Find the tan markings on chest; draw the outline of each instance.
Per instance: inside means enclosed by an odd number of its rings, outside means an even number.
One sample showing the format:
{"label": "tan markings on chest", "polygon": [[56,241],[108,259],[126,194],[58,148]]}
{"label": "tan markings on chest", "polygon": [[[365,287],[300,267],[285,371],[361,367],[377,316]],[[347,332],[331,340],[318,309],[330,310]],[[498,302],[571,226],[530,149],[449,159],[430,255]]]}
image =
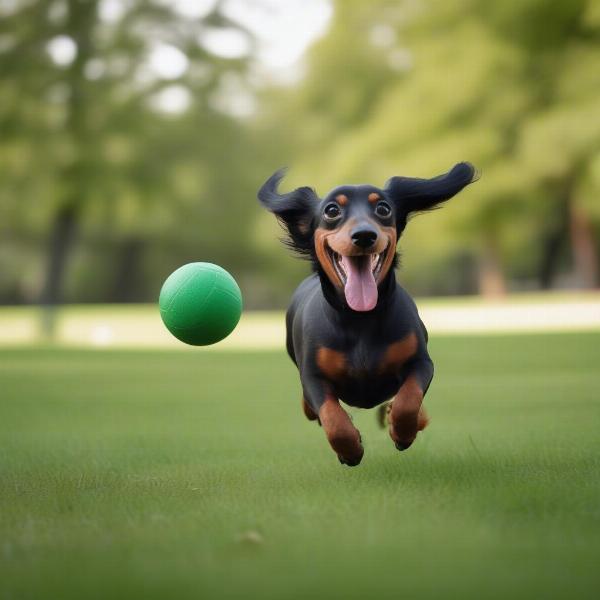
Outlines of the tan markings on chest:
{"label": "tan markings on chest", "polygon": [[332,380],[341,379],[345,374],[347,370],[347,361],[345,355],[341,352],[330,349],[331,348],[322,347],[317,350],[316,361],[317,365],[321,372],[327,377]]}
{"label": "tan markings on chest", "polygon": [[418,347],[418,341],[414,332],[412,332],[400,340],[389,345],[385,351],[379,366],[379,373],[389,373],[399,371],[406,362],[416,354]]}
{"label": "tan markings on chest", "polygon": [[[342,352],[325,347],[320,347],[317,352],[316,359],[317,365],[322,374],[329,379],[334,381],[343,379],[347,377],[354,377],[368,375],[369,369],[355,365],[350,363],[347,356]],[[400,340],[387,346],[379,363],[375,367],[379,374],[397,373],[406,362],[416,354],[418,347],[417,336],[412,332]]]}

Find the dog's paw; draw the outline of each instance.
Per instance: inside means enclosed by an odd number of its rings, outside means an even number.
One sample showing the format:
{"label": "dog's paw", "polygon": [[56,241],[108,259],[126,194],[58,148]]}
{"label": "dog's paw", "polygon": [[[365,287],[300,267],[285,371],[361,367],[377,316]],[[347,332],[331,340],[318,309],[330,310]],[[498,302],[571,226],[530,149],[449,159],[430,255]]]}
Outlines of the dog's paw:
{"label": "dog's paw", "polygon": [[342,457],[344,456],[338,455],[338,459],[341,464],[344,465],[351,467],[358,466],[360,463],[362,459],[363,455],[361,454],[359,457],[351,459],[346,458]]}
{"label": "dog's paw", "polygon": [[397,450],[402,451],[407,450],[414,442],[417,436],[418,432],[423,430],[429,424],[429,417],[422,406],[417,414],[408,412],[404,413],[398,410],[394,415],[393,410],[389,412],[389,434]]}
{"label": "dog's paw", "polygon": [[408,449],[412,444],[414,440],[413,441],[407,442],[395,441],[395,446],[398,451],[403,451]]}
{"label": "dog's paw", "polygon": [[346,451],[345,455],[338,453],[338,459],[341,464],[352,467],[359,465],[362,460],[364,453],[364,448],[362,444],[362,437],[359,431],[357,429],[358,437],[358,446],[354,446],[351,450],[351,455]]}
{"label": "dog's paw", "polygon": [[355,438],[338,438],[330,439],[331,446],[336,453],[340,462],[348,466],[355,466],[360,463],[364,454],[364,448],[361,443],[360,434],[358,434],[358,440]]}

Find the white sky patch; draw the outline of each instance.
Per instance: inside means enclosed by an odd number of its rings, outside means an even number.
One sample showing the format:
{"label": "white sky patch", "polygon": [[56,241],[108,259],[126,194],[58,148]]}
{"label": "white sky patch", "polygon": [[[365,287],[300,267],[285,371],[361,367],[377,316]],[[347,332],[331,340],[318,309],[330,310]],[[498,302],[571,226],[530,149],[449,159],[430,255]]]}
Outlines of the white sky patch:
{"label": "white sky patch", "polygon": [[125,13],[127,9],[127,4],[126,0],[101,0],[98,6],[98,13],[101,19],[104,21],[113,23],[119,21]]}
{"label": "white sky patch", "polygon": [[66,2],[62,1],[63,2],[55,2],[49,6],[47,14],[48,19],[54,24],[60,24],[64,23],[68,15],[68,8]]}
{"label": "white sky patch", "polygon": [[296,67],[309,45],[326,32],[334,9],[329,0],[226,0],[222,10],[226,16],[248,28],[257,37],[258,43],[257,58],[262,69],[276,78],[284,80],[292,80],[297,77]]}
{"label": "white sky patch", "polygon": [[87,62],[84,67],[84,73],[87,78],[91,80],[98,80],[105,74],[106,70],[106,64],[101,59],[92,59]]}
{"label": "white sky patch", "polygon": [[154,109],[169,114],[178,114],[185,111],[191,105],[191,93],[187,88],[181,85],[170,85],[153,96],[151,104]]}
{"label": "white sky patch", "polygon": [[[270,80],[280,83],[295,83],[302,75],[302,59],[311,44],[327,32],[333,12],[332,0],[225,0],[219,8],[225,18],[232,21],[232,27],[206,26],[198,40],[209,52],[224,59],[236,59],[249,55],[253,50],[251,80],[244,80],[233,74],[222,79],[209,102],[224,112],[240,117],[248,116],[255,111],[257,103],[251,88]],[[139,85],[146,85],[157,78],[169,81],[177,79],[196,67],[176,45],[157,40],[151,46],[146,60],[135,69],[134,77]],[[189,88],[174,83],[155,93],[150,104],[157,111],[174,114],[185,111],[192,104]],[[172,10],[184,19],[201,20],[217,8],[218,0],[152,0],[155,4]],[[71,39],[60,36],[48,44],[48,51],[57,64],[68,64],[75,58],[77,49]],[[100,18],[108,23],[117,23],[131,7],[132,0],[100,0],[99,9]],[[101,78],[109,66],[97,60],[92,60],[85,67],[86,76],[91,80]],[[236,28],[238,23],[242,30]]]}
{"label": "white sky patch", "polygon": [[397,48],[390,52],[387,60],[390,67],[391,68],[397,71],[402,72],[411,70],[414,64],[414,58],[412,52],[405,48]]}
{"label": "white sky patch", "polygon": [[47,44],[46,49],[52,60],[57,65],[65,67],[71,64],[77,55],[77,46],[73,39],[68,36],[60,35],[51,39]]}
{"label": "white sky patch", "polygon": [[249,52],[251,48],[248,38],[243,32],[238,29],[232,28],[206,28],[201,35],[199,40],[203,47],[213,54],[226,59],[236,59],[246,56]]}
{"label": "white sky patch", "polygon": [[16,12],[18,8],[20,8],[18,0],[0,0],[0,16],[5,16],[7,17],[12,15]]}
{"label": "white sky patch", "polygon": [[175,79],[182,76],[186,71],[189,65],[189,61],[186,55],[174,46],[162,43],[157,43],[150,52],[148,60],[150,69],[159,77],[165,79]]}
{"label": "white sky patch", "polygon": [[[302,74],[302,59],[308,47],[327,31],[333,12],[332,0],[225,0],[219,9],[225,17],[247,29],[256,41],[256,53],[253,58],[253,74],[257,83],[270,79],[282,83],[295,83]],[[208,51],[224,59],[234,59],[246,56],[252,49],[253,44],[247,36],[233,27],[208,27],[200,42]],[[189,66],[188,58],[175,47],[167,44],[158,44],[151,53],[148,69],[162,79],[175,79],[183,74]],[[171,9],[185,19],[202,19],[216,8],[218,0],[153,0],[155,4]],[[117,23],[131,7],[131,0],[101,0],[99,6],[100,18],[106,22]],[[0,0],[10,4],[11,0]]]}
{"label": "white sky patch", "polygon": [[231,73],[227,73],[222,76],[216,91],[210,98],[210,102],[215,109],[235,117],[242,118],[251,116],[256,111],[256,101],[254,96],[248,89],[246,84],[237,74]]}
{"label": "white sky patch", "polygon": [[170,7],[176,11],[181,16],[191,19],[196,19],[204,17],[212,11],[216,4],[216,0],[160,0],[159,4]]}
{"label": "white sky patch", "polygon": [[395,30],[391,25],[382,23],[373,26],[369,32],[369,39],[371,44],[375,46],[384,48],[393,46],[396,42],[396,34]]}

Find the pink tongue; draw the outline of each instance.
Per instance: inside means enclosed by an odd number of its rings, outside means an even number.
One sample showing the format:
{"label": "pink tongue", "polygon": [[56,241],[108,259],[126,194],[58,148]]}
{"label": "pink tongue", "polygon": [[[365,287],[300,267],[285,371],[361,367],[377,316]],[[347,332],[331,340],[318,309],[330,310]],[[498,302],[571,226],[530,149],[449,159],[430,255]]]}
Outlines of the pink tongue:
{"label": "pink tongue", "polygon": [[377,285],[373,276],[371,268],[371,256],[349,257],[341,255],[342,264],[347,275],[347,280],[345,286],[345,297],[348,304],[353,311],[370,311],[376,306],[378,297]]}

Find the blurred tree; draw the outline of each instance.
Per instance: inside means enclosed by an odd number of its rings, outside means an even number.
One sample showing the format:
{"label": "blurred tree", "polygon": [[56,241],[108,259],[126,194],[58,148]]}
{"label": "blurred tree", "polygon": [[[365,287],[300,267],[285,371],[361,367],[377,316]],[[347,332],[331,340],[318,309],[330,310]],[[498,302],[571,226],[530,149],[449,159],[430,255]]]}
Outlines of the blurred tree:
{"label": "blurred tree", "polygon": [[[551,285],[565,258],[565,241],[570,239],[576,286],[591,287],[598,284],[597,210],[594,201],[600,138],[600,9],[597,0],[561,0],[550,4],[542,0],[514,0],[493,4],[479,0],[429,0],[398,2],[378,0],[367,5],[358,1],[336,2],[335,20],[329,35],[314,47],[305,86],[288,102],[303,119],[295,119],[301,134],[290,136],[302,145],[304,156],[298,175],[324,189],[343,181],[365,180],[381,183],[393,173],[430,176],[463,159],[472,160],[484,174],[482,180],[453,203],[453,210],[425,218],[416,237],[409,227],[403,247],[414,256],[403,273],[410,281],[427,283],[423,291],[433,292],[431,272],[438,272],[447,279],[443,292],[457,290],[452,278],[469,283],[457,270],[474,269],[481,293],[504,293],[507,278],[537,278],[543,286]],[[421,275],[426,264],[430,275]]]}
{"label": "blurred tree", "polygon": [[600,284],[599,253],[595,240],[600,221],[590,202],[582,199],[582,186],[588,178],[589,166],[600,150],[600,6],[597,0],[562,1],[550,4],[536,0],[524,2],[509,2],[494,6],[486,5],[483,15],[488,16],[493,31],[514,44],[524,57],[521,78],[515,82],[530,87],[532,100],[526,110],[516,121],[518,134],[511,148],[516,179],[519,167],[529,180],[529,186],[541,207],[538,223],[541,227],[541,255],[539,263],[539,280],[542,287],[550,287],[558,271],[562,245],[570,241],[574,279],[572,283],[578,287],[592,288]]}
{"label": "blurred tree", "polygon": [[223,16],[225,0],[197,3],[175,0],[0,0],[0,302],[17,302],[39,296],[49,307],[64,298],[80,301],[127,301],[154,298],[163,277],[180,263],[198,259],[220,262],[241,279],[249,306],[282,304],[306,266],[288,259],[277,244],[273,220],[254,201],[255,190],[270,171],[286,163],[294,167],[284,185],[314,185],[320,193],[343,181],[383,183],[392,174],[431,176],[461,159],[472,160],[483,173],[481,181],[467,190],[447,209],[414,221],[403,238],[403,280],[417,293],[502,293],[507,286],[597,285],[599,280],[600,168],[600,4],[597,0],[514,0],[493,4],[478,0],[338,0],[330,31],[310,50],[305,79],[289,90],[263,89],[259,97],[260,119],[249,119],[248,93],[254,40],[242,27]]}
{"label": "blurred tree", "polygon": [[[134,283],[148,238],[180,248],[179,255],[194,256],[194,247],[212,255],[231,255],[242,264],[248,251],[243,226],[235,224],[239,237],[230,249],[221,250],[224,232],[232,225],[223,218],[226,207],[235,205],[242,220],[249,202],[239,194],[248,189],[249,168],[236,165],[244,160],[249,141],[240,122],[231,115],[226,96],[232,85],[241,87],[253,41],[247,32],[223,16],[219,1],[203,14],[201,6],[181,12],[178,2],[130,0],[71,0],[33,1],[17,0],[0,4],[0,132],[0,192],[3,230],[13,236],[38,238],[49,230],[41,302],[48,307],[60,302],[74,239],[78,230],[92,240],[110,239],[114,248],[110,299],[128,300],[135,297]],[[237,37],[243,50],[235,57],[223,58],[213,40],[224,32]]]}

